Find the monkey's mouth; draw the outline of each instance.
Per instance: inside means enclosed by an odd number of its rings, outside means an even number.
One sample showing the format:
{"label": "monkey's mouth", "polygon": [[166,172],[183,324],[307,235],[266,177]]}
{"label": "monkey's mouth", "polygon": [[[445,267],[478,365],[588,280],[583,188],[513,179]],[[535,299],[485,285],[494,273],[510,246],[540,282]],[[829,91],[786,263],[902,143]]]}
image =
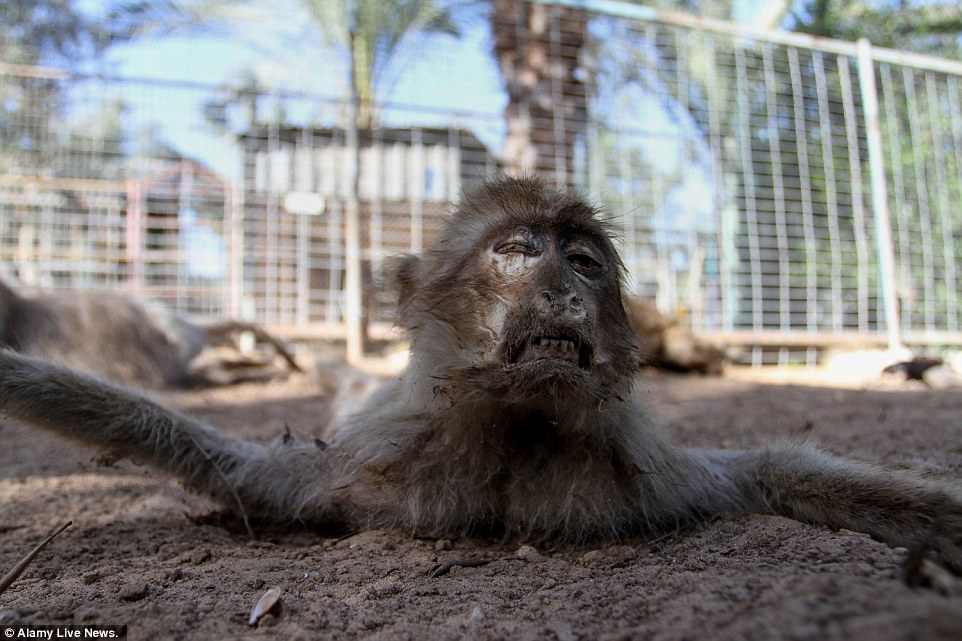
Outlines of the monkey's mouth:
{"label": "monkey's mouth", "polygon": [[566,362],[584,369],[589,369],[590,363],[590,347],[578,337],[565,335],[536,335],[516,345],[510,350],[509,359],[510,363],[524,363],[545,360]]}

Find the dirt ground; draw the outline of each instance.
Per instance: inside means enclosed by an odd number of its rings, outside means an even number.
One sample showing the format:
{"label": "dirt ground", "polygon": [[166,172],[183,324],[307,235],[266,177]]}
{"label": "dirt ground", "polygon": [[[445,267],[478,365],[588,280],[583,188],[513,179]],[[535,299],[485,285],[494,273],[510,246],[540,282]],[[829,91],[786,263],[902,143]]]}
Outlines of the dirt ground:
{"label": "dirt ground", "polygon": [[[901,565],[906,554],[853,532],[837,532],[770,516],[744,516],[714,521],[655,540],[628,540],[608,547],[532,549],[517,542],[478,540],[424,540],[399,532],[367,531],[341,537],[298,529],[257,529],[255,541],[236,523],[225,522],[211,503],[189,494],[163,476],[125,461],[104,467],[99,453],[0,419],[0,573],[6,572],[54,526],[70,519],[74,524],[40,555],[0,599],[0,623],[79,623],[128,624],[131,638],[440,639],[676,640],[689,639],[870,639],[876,641],[962,638],[962,590],[958,581],[942,592],[905,585]],[[720,379],[658,375],[644,377],[640,391],[674,429],[680,442],[700,446],[751,447],[783,435],[812,436],[835,453],[962,479],[962,391],[935,391],[908,384],[889,384],[869,389],[800,371],[772,373],[737,371]],[[303,379],[209,391],[163,394],[162,399],[231,432],[258,439],[270,439],[288,427],[307,434],[320,429],[328,409],[311,382]],[[245,624],[252,606],[268,587],[281,589],[282,609],[252,629]],[[464,558],[489,560],[480,567],[457,567],[444,577],[430,578],[427,572],[441,561]]]}

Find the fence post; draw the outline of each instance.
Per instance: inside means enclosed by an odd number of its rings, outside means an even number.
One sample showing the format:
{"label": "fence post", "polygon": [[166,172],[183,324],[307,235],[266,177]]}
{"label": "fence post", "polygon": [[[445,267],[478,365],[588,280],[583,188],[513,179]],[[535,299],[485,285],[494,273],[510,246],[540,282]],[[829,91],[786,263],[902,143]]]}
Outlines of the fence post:
{"label": "fence post", "polygon": [[880,290],[883,304],[888,348],[893,351],[903,348],[895,279],[894,254],[887,194],[887,185],[882,145],[880,120],[871,43],[863,37],[857,43],[857,64],[867,135],[870,181],[872,193],[872,206],[875,224]]}
{"label": "fence post", "polygon": [[125,232],[126,256],[128,271],[127,287],[130,293],[136,296],[144,295],[145,272],[144,265],[144,219],[142,192],[142,182],[138,179],[128,179],[127,183]]}
{"label": "fence post", "polygon": [[242,180],[233,176],[227,187],[226,225],[225,234],[228,239],[228,282],[227,303],[228,315],[233,318],[248,319],[244,314],[244,269],[246,262],[244,236],[245,212],[244,192],[242,186]]}
{"label": "fence post", "polygon": [[[357,365],[363,359],[364,350],[363,308],[360,213],[360,147],[358,118],[360,101],[352,52],[351,69],[351,97],[348,126],[346,132],[346,143],[350,158],[348,164],[348,190],[345,212],[345,302],[344,313],[346,328],[346,357],[348,364]],[[350,43],[353,52],[354,36],[352,31]]]}

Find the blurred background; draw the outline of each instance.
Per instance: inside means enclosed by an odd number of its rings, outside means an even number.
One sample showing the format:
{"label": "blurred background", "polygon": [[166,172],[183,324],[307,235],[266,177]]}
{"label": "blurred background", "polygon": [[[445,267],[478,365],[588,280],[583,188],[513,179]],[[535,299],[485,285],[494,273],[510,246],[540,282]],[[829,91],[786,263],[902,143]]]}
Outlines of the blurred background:
{"label": "blurred background", "polygon": [[159,301],[182,314],[254,320],[289,340],[344,340],[356,358],[371,341],[394,338],[392,295],[383,282],[392,256],[427,248],[460,194],[496,171],[531,169],[588,193],[620,231],[630,290],[711,340],[739,347],[743,362],[815,364],[825,349],[848,345],[909,346],[920,350],[959,347],[962,277],[962,9],[957,1],[857,0],[618,2],[606,0],[511,1],[383,0],[186,0],[127,2],[100,0],[6,0],[0,7],[0,278],[22,288],[112,290]]}

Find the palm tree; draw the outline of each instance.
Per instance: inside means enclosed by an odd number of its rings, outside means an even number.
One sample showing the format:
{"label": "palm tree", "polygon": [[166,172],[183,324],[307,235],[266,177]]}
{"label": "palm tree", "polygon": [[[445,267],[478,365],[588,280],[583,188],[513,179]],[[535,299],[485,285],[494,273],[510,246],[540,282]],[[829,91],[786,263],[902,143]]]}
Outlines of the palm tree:
{"label": "palm tree", "polygon": [[583,10],[512,0],[492,0],[491,23],[495,54],[502,72],[508,98],[505,113],[507,131],[503,155],[506,170],[514,172],[533,170],[553,176],[559,183],[570,182],[574,172],[574,152],[577,139],[585,131],[587,103],[584,83],[578,74],[580,57],[587,35],[587,16]]}
{"label": "palm tree", "polygon": [[357,102],[356,123],[361,129],[371,127],[376,103],[375,99],[389,62],[406,39],[425,33],[444,34],[459,37],[460,33],[453,19],[452,6],[439,6],[435,0],[298,0],[323,31],[332,45],[346,51],[349,57],[350,85]]}
{"label": "palm tree", "polygon": [[[508,98],[505,109],[506,133],[503,156],[506,169],[515,172],[533,170],[551,175],[559,182],[571,182],[575,175],[575,148],[586,127],[588,106],[586,75],[583,62],[587,40],[589,15],[584,9],[548,5],[537,2],[512,0],[491,0],[491,27],[494,40],[494,51],[502,73]],[[733,8],[733,0],[657,0],[643,3],[657,8],[692,11],[716,17],[729,17]],[[770,2],[764,14],[766,23],[778,20],[785,14],[787,0]]]}
{"label": "palm tree", "polygon": [[[376,96],[387,66],[405,41],[427,32],[460,35],[454,23],[452,5],[440,5],[434,0],[297,0],[318,29],[320,43],[347,54],[350,97],[346,141],[351,158],[349,183],[351,187],[345,205],[345,319],[347,331],[347,357],[350,363],[362,359],[364,339],[362,300],[362,272],[359,209],[359,169],[360,163],[359,130],[371,128],[375,119]],[[264,20],[276,19],[278,12],[276,3],[263,0],[137,0],[116,5],[113,12],[115,24],[122,26],[130,33],[168,33],[175,30],[213,30],[242,31],[253,28],[254,34],[263,29]],[[290,26],[290,16],[284,16],[284,26]]]}
{"label": "palm tree", "polygon": [[962,32],[962,8],[956,0],[935,1],[903,0],[896,2],[876,0],[798,0],[791,13],[792,30],[813,35],[853,41],[863,37],[868,38],[873,45],[953,57],[957,57],[961,51],[959,37]]}
{"label": "palm tree", "polygon": [[[346,54],[348,71],[347,83],[357,106],[353,121],[361,129],[370,128],[375,118],[378,93],[384,88],[385,72],[404,44],[424,34],[446,34],[458,37],[460,33],[455,22],[456,6],[453,2],[440,3],[436,0],[297,0],[296,4],[306,12],[310,22],[317,28],[316,40],[320,46]],[[269,0],[138,0],[119,2],[112,7],[109,20],[116,31],[133,36],[162,36],[177,32],[228,32],[250,41],[261,40],[264,29],[291,25],[291,16]]]}

